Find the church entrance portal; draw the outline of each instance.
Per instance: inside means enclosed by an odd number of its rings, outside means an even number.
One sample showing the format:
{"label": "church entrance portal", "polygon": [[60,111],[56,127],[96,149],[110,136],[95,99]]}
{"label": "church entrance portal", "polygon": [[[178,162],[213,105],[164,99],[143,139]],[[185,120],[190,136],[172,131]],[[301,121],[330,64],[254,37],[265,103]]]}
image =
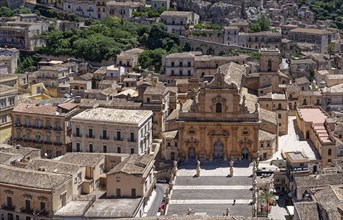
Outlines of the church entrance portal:
{"label": "church entrance portal", "polygon": [[244,159],[249,159],[248,149],[246,148],[244,148],[242,152],[241,158]]}
{"label": "church entrance portal", "polygon": [[214,158],[217,159],[223,159],[223,150],[224,148],[222,142],[218,141],[216,143],[215,141],[214,148]]}
{"label": "church entrance portal", "polygon": [[195,147],[189,147],[188,154],[188,159],[195,159],[196,156],[195,151]]}

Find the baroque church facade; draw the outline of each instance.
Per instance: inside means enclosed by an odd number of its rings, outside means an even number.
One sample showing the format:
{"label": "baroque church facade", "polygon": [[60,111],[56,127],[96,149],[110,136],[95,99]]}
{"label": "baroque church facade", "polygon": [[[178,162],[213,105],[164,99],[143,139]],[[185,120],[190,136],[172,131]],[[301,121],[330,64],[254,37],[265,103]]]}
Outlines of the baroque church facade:
{"label": "baroque church facade", "polygon": [[189,100],[180,107],[179,118],[175,121],[178,125],[178,136],[179,148],[178,157],[185,160],[192,159],[208,160],[219,159],[227,160],[230,159],[252,159],[258,157],[258,150],[259,128],[261,123],[259,119],[259,108],[257,104],[247,106],[246,96],[242,94],[241,87],[242,78],[244,70],[241,66],[234,63],[230,63],[221,67],[214,76],[211,82],[204,81],[198,90],[193,95],[192,99]]}

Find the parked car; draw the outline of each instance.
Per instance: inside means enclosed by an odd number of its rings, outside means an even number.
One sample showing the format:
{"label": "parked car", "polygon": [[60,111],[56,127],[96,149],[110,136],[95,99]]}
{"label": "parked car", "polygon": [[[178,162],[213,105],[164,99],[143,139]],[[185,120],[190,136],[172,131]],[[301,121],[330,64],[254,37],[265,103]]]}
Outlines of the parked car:
{"label": "parked car", "polygon": [[168,182],[166,178],[159,178],[158,180],[157,178],[157,183],[167,183]]}

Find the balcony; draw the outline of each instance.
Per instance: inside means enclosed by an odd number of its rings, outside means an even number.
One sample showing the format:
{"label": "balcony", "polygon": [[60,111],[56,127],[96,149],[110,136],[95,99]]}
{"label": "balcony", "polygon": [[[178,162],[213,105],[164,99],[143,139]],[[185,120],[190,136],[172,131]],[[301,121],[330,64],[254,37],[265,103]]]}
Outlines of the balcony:
{"label": "balcony", "polygon": [[114,141],[123,141],[123,138],[121,137],[114,137]]}
{"label": "balcony", "polygon": [[100,139],[105,140],[109,140],[109,136],[100,136]]}
{"label": "balcony", "polygon": [[96,137],[92,134],[88,134],[87,133],[86,138],[94,138]]}
{"label": "balcony", "polygon": [[63,145],[62,144],[62,142],[55,142],[54,145],[59,146]]}
{"label": "balcony", "polygon": [[35,213],[37,216],[48,216],[49,214],[49,212],[44,209],[42,210],[36,210]]}
{"label": "balcony", "polygon": [[61,127],[54,127],[54,130],[59,131],[63,130],[62,129]]}
{"label": "balcony", "polygon": [[43,140],[39,140],[35,139],[32,141],[35,143],[43,143]]}
{"label": "balcony", "polygon": [[10,211],[14,211],[15,210],[15,206],[12,205],[10,206],[6,204],[2,204],[1,207],[1,209]]}
{"label": "balcony", "polygon": [[45,144],[51,145],[53,143],[50,141],[44,141],[44,145]]}
{"label": "balcony", "polygon": [[16,128],[17,127],[21,127],[22,126],[21,123],[15,123]]}
{"label": "balcony", "polygon": [[20,212],[29,214],[33,214],[33,209],[26,208],[22,208],[21,207]]}
{"label": "balcony", "polygon": [[137,142],[137,139],[128,138],[127,141],[130,142]]}
{"label": "balcony", "polygon": [[82,137],[82,134],[75,134],[74,132],[73,137]]}

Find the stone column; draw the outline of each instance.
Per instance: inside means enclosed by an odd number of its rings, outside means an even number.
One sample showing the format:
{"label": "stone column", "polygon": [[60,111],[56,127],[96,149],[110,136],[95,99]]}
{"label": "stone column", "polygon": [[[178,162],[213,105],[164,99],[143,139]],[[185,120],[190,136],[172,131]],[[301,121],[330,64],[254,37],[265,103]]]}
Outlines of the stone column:
{"label": "stone column", "polygon": [[259,127],[254,127],[254,139],[252,144],[254,145],[253,148],[254,149],[253,152],[253,158],[252,158],[253,160],[259,158],[259,148],[258,144],[259,136]]}
{"label": "stone column", "polygon": [[[239,154],[239,156],[241,152],[240,151],[237,141],[237,135],[238,127],[232,127],[232,147],[231,152],[234,152]],[[236,154],[235,156],[237,156]]]}
{"label": "stone column", "polygon": [[227,138],[225,138],[223,144],[224,145],[223,148],[224,153],[223,151],[224,155],[224,161],[227,161],[228,156],[228,152],[227,148],[228,146],[228,142]]}
{"label": "stone column", "polygon": [[200,126],[200,138],[199,136],[200,144],[200,148],[198,148],[202,151],[206,152],[207,155],[206,137],[206,127],[204,126]]}

